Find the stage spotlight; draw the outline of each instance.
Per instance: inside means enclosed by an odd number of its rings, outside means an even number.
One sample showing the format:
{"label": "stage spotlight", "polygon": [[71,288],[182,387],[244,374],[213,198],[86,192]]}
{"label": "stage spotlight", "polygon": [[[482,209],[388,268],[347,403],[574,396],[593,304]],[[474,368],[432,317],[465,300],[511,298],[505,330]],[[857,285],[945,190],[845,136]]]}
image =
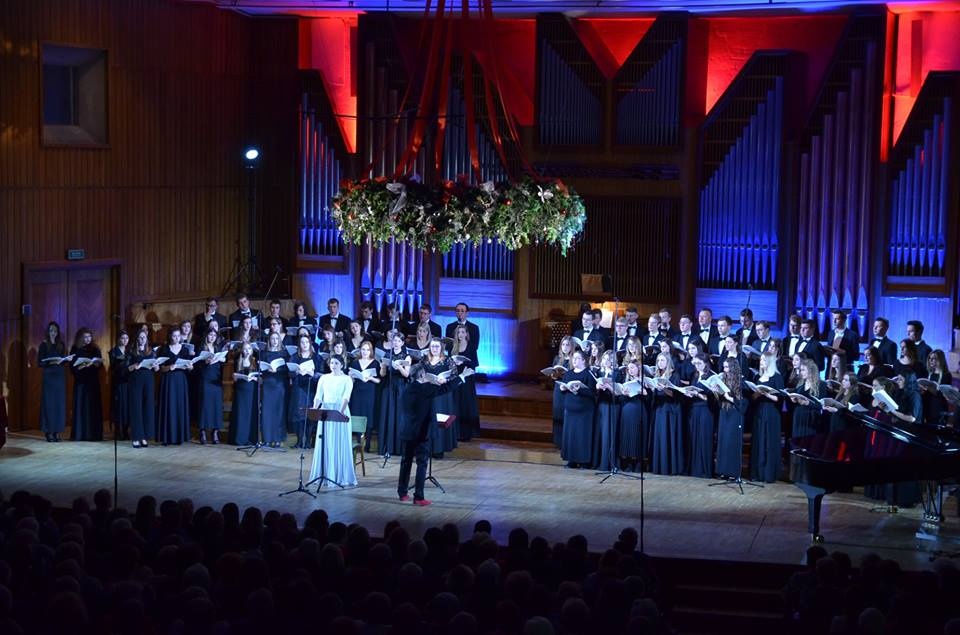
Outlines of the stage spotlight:
{"label": "stage spotlight", "polygon": [[256,161],[259,157],[260,153],[258,149],[253,147],[249,147],[251,148],[246,149],[244,153],[244,158],[248,161]]}

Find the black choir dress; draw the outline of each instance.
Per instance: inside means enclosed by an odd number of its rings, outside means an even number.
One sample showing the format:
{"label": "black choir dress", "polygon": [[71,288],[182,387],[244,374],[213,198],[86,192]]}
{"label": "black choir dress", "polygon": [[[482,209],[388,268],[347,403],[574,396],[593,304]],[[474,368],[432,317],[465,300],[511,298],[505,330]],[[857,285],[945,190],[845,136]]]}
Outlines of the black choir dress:
{"label": "black choir dress", "polygon": [[[261,374],[262,388],[262,403],[261,410],[263,443],[279,443],[285,440],[287,431],[286,421],[288,409],[288,388],[290,377],[289,371],[284,363],[276,372],[265,372]],[[265,351],[261,354],[260,361],[270,363],[277,359],[289,359],[285,351]]]}
{"label": "black choir dress", "polygon": [[[793,410],[792,430],[791,437],[796,438],[813,435],[823,431],[824,426],[821,420],[822,410],[819,404],[811,398],[809,392],[803,384],[795,392],[811,400],[807,405],[796,404]],[[818,395],[821,399],[826,393],[826,382],[819,381]]]}
{"label": "black choir dress", "polygon": [[45,341],[40,344],[38,351],[38,363],[43,369],[41,393],[40,422],[40,429],[47,434],[54,434],[64,432],[66,423],[66,370],[64,364],[53,364],[46,361],[52,358],[65,356],[66,352],[62,343],[58,346]]}
{"label": "black choir dress", "polygon": [[732,404],[725,399],[720,400],[717,439],[717,458],[716,471],[718,475],[734,478],[741,477],[743,438],[745,414],[748,404],[747,400],[742,397],[734,400]]}
{"label": "black choir dress", "polygon": [[100,373],[102,369],[102,357],[100,350],[95,346],[91,345],[82,348],[73,347],[70,353],[76,355],[73,363],[79,358],[101,358],[101,363],[91,365],[81,369],[71,364],[71,370],[74,376],[73,404],[71,440],[78,441],[103,441],[103,414],[100,385]]}
{"label": "black choir dress", "polygon": [[691,476],[703,478],[712,478],[714,471],[714,435],[716,424],[716,400],[709,388],[700,379],[695,379],[692,385],[702,390],[707,399],[703,400],[698,397],[690,398],[687,410],[687,427],[685,431],[688,435],[689,441],[689,472]]}
{"label": "black choir dress", "polygon": [[115,436],[119,435],[118,439],[129,439],[129,383],[130,375],[129,371],[130,347],[128,345],[124,352],[117,347],[112,348],[108,353],[110,366],[111,390],[111,403],[110,418]]}
{"label": "black choir dress", "polygon": [[[369,451],[373,433],[377,426],[377,399],[379,387],[377,382],[365,381],[354,378],[349,407],[351,416],[357,417],[361,416],[366,418],[365,439],[365,451]],[[348,374],[350,369],[360,372],[372,369],[375,373],[375,377],[379,378],[380,364],[375,360],[371,360],[364,370],[359,359],[355,359],[348,365]]]}
{"label": "black choir dress", "polygon": [[[463,385],[453,392],[453,399],[458,420],[459,430],[459,441],[469,441],[480,432],[480,424],[475,381],[473,377],[465,378]],[[475,369],[479,366],[476,346],[471,345],[468,349],[460,354],[470,360],[459,367],[461,371],[465,368]]]}
{"label": "black choir dress", "polygon": [[594,438],[593,465],[601,471],[609,471],[618,466],[619,447],[615,447],[619,439],[619,429],[621,410],[621,405],[619,401],[610,390],[597,390],[597,403],[595,413]]}
{"label": "black choir dress", "polygon": [[321,374],[322,363],[319,355],[315,354],[311,357],[301,357],[298,352],[290,357],[290,362],[300,365],[312,360],[315,368],[313,376],[299,374],[294,372],[290,372],[291,381],[288,398],[287,420],[287,431],[297,435],[297,444],[312,448],[316,435],[316,422],[306,420],[306,412],[312,405],[317,383]]}
{"label": "black choir dress", "polygon": [[[159,413],[156,440],[164,445],[177,445],[190,441],[189,383],[188,378],[188,371],[182,369],[161,372],[159,402]],[[182,344],[178,354],[174,354],[167,344],[159,349],[156,356],[168,358],[162,366],[173,366],[177,359],[188,360],[192,358],[187,348]]]}
{"label": "black choir dress", "polygon": [[[665,391],[659,390],[654,394],[653,405],[654,418],[653,457],[651,469],[654,473],[669,475],[683,474],[687,473],[685,440],[683,433],[680,398],[675,391],[668,395]],[[670,382],[676,385],[676,381],[671,377]]]}
{"label": "black choir dress", "polygon": [[[259,439],[258,421],[259,401],[259,385],[257,381],[248,381],[240,379],[234,379],[234,393],[231,414],[229,442],[235,445],[255,445]],[[248,375],[259,372],[259,367],[256,361],[252,359],[252,366],[240,369],[234,367],[237,374]]]}
{"label": "black choir dress", "polygon": [[620,455],[622,459],[621,467],[634,471],[642,467],[642,463],[650,456],[650,443],[651,437],[649,415],[649,397],[641,394],[631,397],[624,395],[618,398],[621,404],[620,417]]}
{"label": "black choir dress", "polygon": [[196,378],[189,378],[199,386],[199,412],[198,421],[200,430],[221,430],[223,420],[223,390],[222,383],[223,363],[219,362],[209,364],[205,361],[195,365],[194,374]]}
{"label": "black choir dress", "polygon": [[[752,427],[752,436],[750,466],[750,480],[773,483],[779,475],[781,459],[781,428],[780,403],[771,401],[763,395],[754,401],[751,413]],[[776,389],[784,389],[784,383],[781,375],[777,373],[766,380],[758,379],[757,384]]]}
{"label": "black choir dress", "polygon": [[928,374],[925,365],[916,362],[909,364],[902,364],[899,360],[893,364],[893,375],[896,376],[903,375],[911,372],[915,374],[917,379],[926,378]]}
{"label": "black choir dress", "polygon": [[[911,507],[922,500],[921,483],[917,481],[904,481],[893,483],[869,485],[864,488],[865,497],[886,501],[890,506]],[[915,417],[916,425],[922,425],[923,417],[923,409],[922,400],[914,381],[909,383],[904,389],[894,391],[891,396],[898,406],[898,412]],[[895,458],[895,451],[902,451],[907,446],[890,435],[870,435],[869,444],[865,452],[865,458],[881,457],[885,459]],[[887,412],[878,410],[870,413],[876,418],[895,427],[909,425]]]}
{"label": "black choir dress", "polygon": [[[925,390],[920,392],[923,411],[923,422],[928,425],[937,425],[941,423],[941,415],[948,411],[948,403],[942,392]],[[952,385],[952,375],[948,372],[937,372],[929,375],[929,379],[935,382],[939,385]]]}
{"label": "black choir dress", "polygon": [[[559,448],[562,444],[563,430],[564,402],[566,393],[560,390],[556,383],[553,390],[552,407],[552,418],[553,422],[552,426],[553,440],[554,445]],[[569,363],[561,360],[560,356],[556,356],[553,362],[554,366],[561,365],[569,369]]]}
{"label": "black choir dress", "polygon": [[[401,418],[401,397],[406,387],[408,380],[392,364],[394,357],[393,352],[387,352],[382,361],[386,369],[386,375],[381,377],[377,434],[378,443],[377,452],[381,455],[399,455],[402,451],[402,443],[400,438]],[[406,352],[402,351],[395,356],[398,361],[406,358]]]}
{"label": "black choir dress", "polygon": [[[443,428],[437,423],[437,414],[450,415],[456,415],[456,405],[452,392],[448,392],[431,399],[431,432],[432,436],[431,453],[436,456],[451,451],[457,447],[459,434],[459,420],[454,420],[453,424]],[[424,367],[427,373],[438,374],[450,370],[450,365],[446,359],[435,364],[424,363]]]}
{"label": "black choir dress", "polygon": [[[156,434],[155,417],[155,371],[148,369],[138,369],[130,371],[128,387],[128,407],[131,439],[135,441],[145,440],[153,438]],[[130,365],[137,365],[144,359],[149,359],[155,357],[152,351],[148,351],[148,355],[145,356],[132,351],[129,360]]]}
{"label": "black choir dress", "polygon": [[593,460],[593,445],[596,380],[587,368],[579,372],[571,369],[564,374],[561,380],[566,383],[576,380],[583,384],[577,393],[567,392],[564,402],[563,439],[561,449],[561,458],[569,464],[578,465],[589,465]]}

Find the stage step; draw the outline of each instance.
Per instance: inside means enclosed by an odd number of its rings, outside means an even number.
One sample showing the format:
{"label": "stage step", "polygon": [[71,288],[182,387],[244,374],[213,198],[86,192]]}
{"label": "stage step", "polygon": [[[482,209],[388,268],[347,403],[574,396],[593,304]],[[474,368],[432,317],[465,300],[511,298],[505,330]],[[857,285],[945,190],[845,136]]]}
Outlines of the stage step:
{"label": "stage step", "polygon": [[552,419],[552,391],[535,382],[493,380],[486,383],[477,383],[478,408],[482,418],[485,415],[492,415],[512,417],[526,417],[548,419]]}
{"label": "stage step", "polygon": [[486,439],[552,444],[552,419],[539,417],[508,416],[480,413],[480,437]]}

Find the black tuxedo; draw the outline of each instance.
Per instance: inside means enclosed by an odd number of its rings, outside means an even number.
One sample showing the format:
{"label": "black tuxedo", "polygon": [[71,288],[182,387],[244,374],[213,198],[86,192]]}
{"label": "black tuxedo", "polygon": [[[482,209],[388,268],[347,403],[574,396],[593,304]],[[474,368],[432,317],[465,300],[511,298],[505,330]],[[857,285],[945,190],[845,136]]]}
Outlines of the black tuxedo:
{"label": "black tuxedo", "polygon": [[429,455],[429,434],[431,426],[435,425],[431,413],[431,406],[433,398],[449,392],[463,384],[465,380],[461,378],[455,378],[442,385],[412,381],[403,392],[400,401],[401,418],[399,436],[403,444],[403,454],[401,462],[398,486],[398,494],[401,498],[407,495],[411,466],[415,455],[417,466],[415,478],[414,500],[424,499],[424,486]]}
{"label": "black tuxedo", "polygon": [[824,352],[820,342],[815,338],[812,337],[807,340],[805,346],[803,338],[798,344],[796,351],[805,353],[808,358],[813,360],[817,366],[818,369],[822,371],[825,365],[824,356]]}
{"label": "black tuxedo", "polygon": [[885,336],[881,338],[874,338],[871,342],[870,346],[877,349],[883,364],[893,365],[897,360],[898,349],[897,344]]}
{"label": "black tuxedo", "polygon": [[[844,352],[846,365],[848,370],[852,369],[853,363],[859,355],[859,347],[857,339],[852,330],[846,328],[840,337],[839,348]],[[835,330],[831,330],[826,335],[826,342],[831,347],[835,346],[836,340],[838,336]]]}
{"label": "black tuxedo", "polygon": [[364,333],[368,334],[372,331],[376,331],[385,334],[385,328],[382,322],[374,316],[368,319],[358,318],[357,320],[360,324]]}
{"label": "black tuxedo", "polygon": [[[479,326],[467,319],[464,324],[469,335],[471,346],[478,347],[480,336]],[[446,325],[445,336],[454,339],[454,335],[456,328],[460,323],[456,320]]]}
{"label": "black tuxedo", "polygon": [[[427,323],[432,337],[441,337],[442,333],[440,325],[432,320]],[[407,323],[405,334],[409,336],[416,336],[416,332],[420,322],[419,320],[413,322]]]}
{"label": "black tuxedo", "polygon": [[594,341],[605,342],[605,337],[601,330],[597,329],[592,329],[589,334],[586,334],[582,328],[575,331],[573,336],[582,341],[586,340],[589,341]]}
{"label": "black tuxedo", "polygon": [[753,347],[760,351],[761,354],[766,352],[771,344],[775,339],[771,337],[768,337],[767,340],[761,340],[758,338],[751,344]]}
{"label": "black tuxedo", "polygon": [[[659,348],[660,342],[668,338],[666,338],[658,331],[652,334],[645,329],[639,338],[641,346],[644,349],[649,346],[655,346]],[[659,350],[652,354],[644,351],[642,356],[644,364],[651,365],[655,363]]]}
{"label": "black tuxedo", "polygon": [[194,335],[200,340],[205,336],[208,329],[210,321],[215,321],[221,331],[228,326],[227,317],[220,313],[216,313],[208,319],[208,317],[204,312],[195,316],[193,331]]}
{"label": "black tuxedo", "polygon": [[738,338],[740,346],[749,345],[753,346],[758,337],[756,333],[756,326],[755,324],[749,328],[749,333],[744,333],[747,329],[741,327],[736,334]]}
{"label": "black tuxedo", "polygon": [[787,357],[792,357],[796,352],[796,348],[802,339],[799,335],[788,335],[782,340],[782,356]]}
{"label": "black tuxedo", "polygon": [[662,335],[667,339],[674,339],[679,333],[679,329],[673,326],[665,328],[661,325],[659,329],[660,334]]}
{"label": "black tuxedo", "polygon": [[[719,337],[719,333],[715,326],[711,325],[710,329],[699,329],[694,332],[700,340],[704,350],[708,350],[711,342]],[[707,337],[705,342],[702,334],[707,333]]]}
{"label": "black tuxedo", "polygon": [[253,328],[256,330],[260,330],[264,328],[263,321],[263,315],[259,310],[251,308],[244,312],[238,309],[229,315],[229,325],[234,328],[238,327],[240,322],[244,317],[249,316],[253,319]]}
{"label": "black tuxedo", "polygon": [[628,325],[627,330],[627,336],[633,336],[638,337],[643,333],[643,329],[639,323],[632,326],[632,327]]}
{"label": "black tuxedo", "polygon": [[[351,318],[341,312],[337,315],[335,327],[333,325],[333,330],[346,338],[349,333],[349,326]],[[320,330],[324,330],[324,328],[333,324],[333,318],[329,313],[319,317],[318,325]]]}
{"label": "black tuxedo", "polygon": [[[675,336],[672,339],[683,347],[685,356],[686,354],[686,349],[689,343],[689,342],[693,341],[702,343],[701,339],[696,334],[691,331],[690,333],[686,335],[679,333]],[[705,348],[702,345],[701,348]]]}

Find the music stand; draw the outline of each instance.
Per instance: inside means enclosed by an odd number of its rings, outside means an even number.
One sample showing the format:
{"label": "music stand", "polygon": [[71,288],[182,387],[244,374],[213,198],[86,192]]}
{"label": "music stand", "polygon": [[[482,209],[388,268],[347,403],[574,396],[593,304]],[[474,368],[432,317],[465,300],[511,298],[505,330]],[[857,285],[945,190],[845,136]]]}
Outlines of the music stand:
{"label": "music stand", "polygon": [[325,452],[327,432],[324,425],[329,422],[340,423],[346,423],[350,421],[348,417],[336,409],[316,408],[309,408],[306,412],[306,416],[309,420],[317,422],[320,430],[322,430],[320,447],[314,449],[321,451],[320,475],[306,484],[307,486],[317,483],[317,493],[326,481],[344,490],[343,485],[325,475]]}
{"label": "music stand", "polygon": [[237,447],[236,450],[247,452],[248,458],[252,458],[258,450],[263,450],[266,452],[286,452],[286,449],[281,447],[271,447],[263,441],[264,438],[262,416],[262,408],[264,387],[263,382],[265,375],[262,371],[257,382],[257,402],[256,407],[258,439],[255,443]]}
{"label": "music stand", "polygon": [[433,436],[435,428],[439,428],[448,429],[453,423],[457,419],[457,415],[446,415],[446,418],[441,422],[438,417],[437,426],[430,425],[429,444],[430,450],[428,462],[428,473],[425,480],[430,482],[436,486],[444,494],[445,490],[436,478],[432,474],[433,452]]}
{"label": "music stand", "polygon": [[[300,450],[298,487],[294,489],[279,494],[280,497],[297,492],[304,493],[315,499],[317,497],[305,487],[303,480],[303,465],[305,458],[306,438],[306,424],[308,417],[308,409],[304,406],[304,416],[301,423],[300,436],[300,441],[298,444]],[[298,404],[298,414],[300,409]]]}
{"label": "music stand", "polygon": [[742,456],[743,444],[744,424],[742,423],[740,427],[740,433],[738,436],[738,449],[737,453],[738,459],[738,469],[736,477],[721,475],[720,479],[716,482],[708,484],[708,487],[719,486],[736,486],[739,490],[740,495],[744,495],[743,485],[753,486],[759,488],[764,488],[763,484],[753,482],[749,480],[744,480],[742,476],[743,466],[743,454]]}

